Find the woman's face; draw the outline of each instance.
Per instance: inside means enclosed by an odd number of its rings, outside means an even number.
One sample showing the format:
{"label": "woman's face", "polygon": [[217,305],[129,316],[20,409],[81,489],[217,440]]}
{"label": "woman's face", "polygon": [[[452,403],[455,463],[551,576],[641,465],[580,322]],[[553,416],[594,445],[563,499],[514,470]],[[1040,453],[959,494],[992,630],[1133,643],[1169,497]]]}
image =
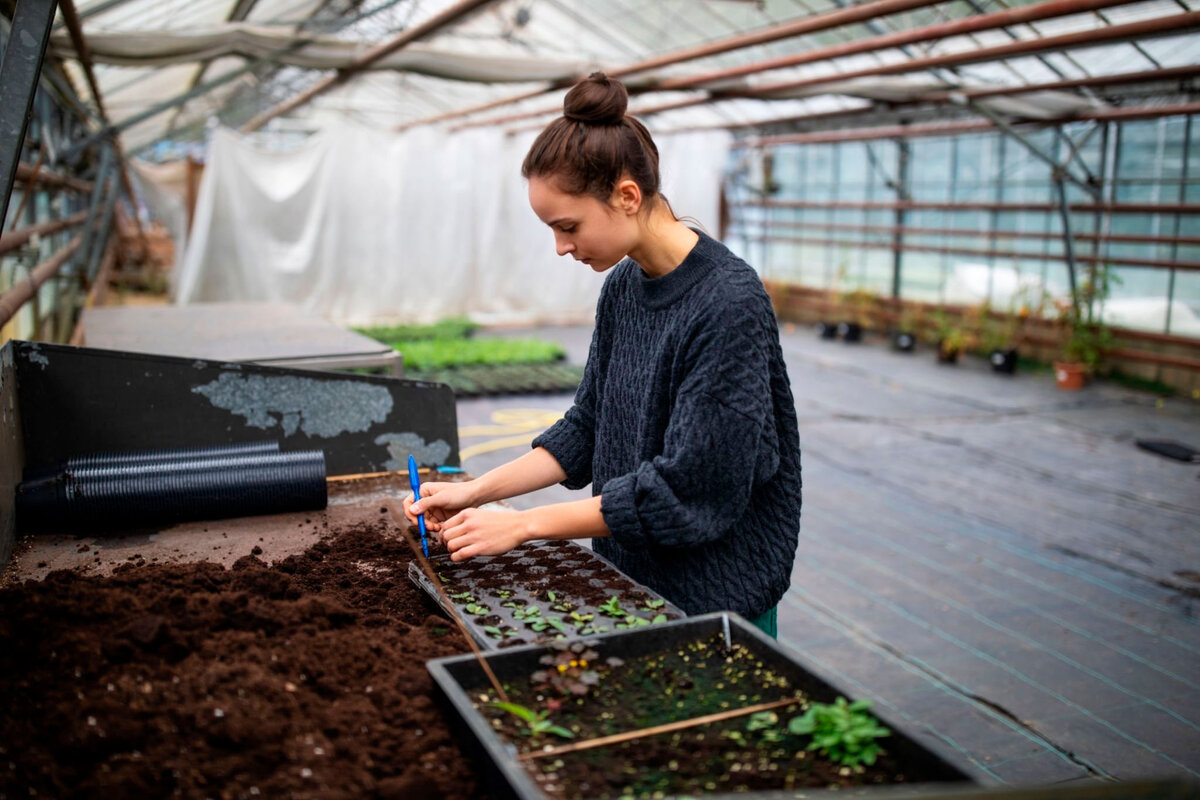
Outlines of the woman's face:
{"label": "woman's face", "polygon": [[562,192],[551,178],[531,177],[529,181],[529,197],[531,206],[537,216],[551,228],[555,237],[556,250],[559,255],[569,255],[589,266],[596,272],[603,272],[617,263],[633,249],[637,241],[638,230],[635,207],[630,212],[630,205],[619,190],[615,191],[612,201],[604,203],[589,195],[574,195]]}

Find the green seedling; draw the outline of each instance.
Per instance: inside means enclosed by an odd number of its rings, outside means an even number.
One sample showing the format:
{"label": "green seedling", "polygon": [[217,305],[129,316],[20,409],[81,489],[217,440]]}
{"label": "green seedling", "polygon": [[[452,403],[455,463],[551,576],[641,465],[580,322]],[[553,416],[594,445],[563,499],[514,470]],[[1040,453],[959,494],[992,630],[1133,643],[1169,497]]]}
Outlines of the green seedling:
{"label": "green seedling", "polygon": [[496,626],[482,626],[481,629],[491,637],[501,639],[508,637],[514,637],[518,635],[517,631],[510,629],[502,629]]}
{"label": "green seedling", "polygon": [[488,614],[490,609],[486,606],[475,603],[471,603],[465,606],[465,611],[470,614],[480,616]]}
{"label": "green seedling", "polygon": [[543,617],[537,619],[531,623],[529,623],[529,627],[536,632],[542,632],[550,628],[562,633],[568,632],[568,628],[557,618],[549,617]]}
{"label": "green seedling", "polygon": [[509,702],[491,702],[489,706],[508,712],[524,722],[526,727],[524,733],[532,737],[536,737],[545,734],[552,734],[561,738],[574,738],[574,733],[565,728],[555,724],[547,718],[549,714],[548,710],[536,711],[525,706]]}
{"label": "green seedling", "polygon": [[547,591],[547,597],[549,602],[553,603],[557,601],[557,597],[555,592],[551,591]]}
{"label": "green seedling", "polygon": [[619,598],[615,594],[597,608],[601,613],[613,617],[618,618],[626,616],[627,612],[620,606]]}
{"label": "green seedling", "polygon": [[458,593],[450,593],[449,595],[451,599],[466,603],[473,603],[476,599],[471,592],[462,592]]}
{"label": "green seedling", "polygon": [[574,605],[564,601],[555,604],[551,606],[551,610],[561,613],[567,613],[571,611]]}
{"label": "green seedling", "polygon": [[627,614],[621,622],[616,623],[615,627],[618,629],[630,629],[649,625],[650,621],[642,617],[630,614]]}
{"label": "green seedling", "polygon": [[791,720],[788,727],[791,733],[801,735],[811,735],[812,739],[810,746],[837,763],[851,767],[861,764],[872,765],[883,751],[876,740],[890,735],[890,731],[865,710],[870,707],[870,701],[861,700],[850,703],[843,697],[838,697],[833,705],[813,703],[804,714]]}
{"label": "green seedling", "polygon": [[512,596],[512,590],[502,589],[497,592],[498,597],[501,599],[507,599]]}
{"label": "green seedling", "polygon": [[507,601],[502,603],[502,607],[517,609],[521,607],[520,603],[516,601],[512,600]]}
{"label": "green seedling", "polygon": [[772,711],[765,711],[754,714],[749,717],[745,727],[746,732],[756,732],[761,731],[760,737],[764,743],[778,743],[785,739],[785,732],[778,727],[779,721],[778,715]]}
{"label": "green seedling", "polygon": [[593,614],[581,614],[577,612],[569,612],[569,618],[575,626],[580,627],[595,619]]}
{"label": "green seedling", "polygon": [[658,614],[650,620],[650,624],[660,624],[666,622],[668,618],[667,618],[666,614]]}
{"label": "green seedling", "polygon": [[648,610],[655,610],[661,608],[665,605],[665,599],[660,598],[658,599],[648,599],[643,603]]}
{"label": "green seedling", "polygon": [[541,616],[541,610],[537,605],[529,604],[525,608],[516,610],[513,615],[516,620],[528,620]]}

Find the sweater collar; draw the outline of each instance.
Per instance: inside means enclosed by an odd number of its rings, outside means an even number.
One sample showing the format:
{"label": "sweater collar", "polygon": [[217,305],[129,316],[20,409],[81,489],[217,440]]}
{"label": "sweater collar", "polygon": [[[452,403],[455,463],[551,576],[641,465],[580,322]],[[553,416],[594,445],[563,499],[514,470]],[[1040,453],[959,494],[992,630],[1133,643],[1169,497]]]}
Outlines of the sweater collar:
{"label": "sweater collar", "polygon": [[698,241],[679,266],[662,277],[650,278],[632,258],[631,263],[636,266],[635,277],[636,294],[640,302],[648,308],[657,309],[671,305],[685,294],[708,273],[713,262],[712,254],[716,243],[702,231],[692,228],[698,235]]}

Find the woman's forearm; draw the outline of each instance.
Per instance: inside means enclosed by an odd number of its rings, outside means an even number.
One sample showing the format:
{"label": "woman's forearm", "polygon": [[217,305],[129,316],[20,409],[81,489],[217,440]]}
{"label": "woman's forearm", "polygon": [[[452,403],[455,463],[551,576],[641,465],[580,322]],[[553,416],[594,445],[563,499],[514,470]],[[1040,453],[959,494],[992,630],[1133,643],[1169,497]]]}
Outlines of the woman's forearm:
{"label": "woman's forearm", "polygon": [[506,499],[551,486],[566,479],[566,474],[555,458],[544,448],[539,447],[510,462],[493,469],[476,479],[476,505]]}
{"label": "woman's forearm", "polygon": [[601,496],[596,496],[581,500],[559,503],[538,507],[521,512],[525,517],[526,539],[563,539],[607,537],[610,533],[601,512]]}

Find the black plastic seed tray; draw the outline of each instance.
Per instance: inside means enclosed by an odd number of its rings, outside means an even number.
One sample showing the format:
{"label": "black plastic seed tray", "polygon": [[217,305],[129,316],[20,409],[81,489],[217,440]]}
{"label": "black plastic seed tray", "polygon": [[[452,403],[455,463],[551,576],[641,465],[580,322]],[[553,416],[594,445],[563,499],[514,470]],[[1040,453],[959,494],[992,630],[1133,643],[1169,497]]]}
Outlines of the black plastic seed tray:
{"label": "black plastic seed tray", "polygon": [[410,562],[408,576],[449,614],[461,616],[471,634],[483,649],[491,650],[523,644],[542,643],[556,639],[572,639],[657,624],[686,617],[685,613],[649,588],[631,579],[606,559],[587,548],[570,541],[547,540],[520,546],[505,555],[473,558],[456,564],[444,555],[429,559],[453,608],[449,608],[416,562]]}
{"label": "black plastic seed tray", "polygon": [[[735,613],[719,612],[673,621],[656,628],[608,633],[587,639],[587,646],[597,653],[597,661],[615,656],[627,661],[668,652],[699,642],[726,641],[745,649],[766,668],[785,678],[788,685],[778,688],[782,698],[798,689],[813,701],[829,703],[839,696],[856,699],[853,688],[767,636]],[[472,654],[430,660],[426,664],[464,749],[480,767],[481,782],[493,797],[542,800],[581,794],[580,787],[567,786],[563,779],[544,774],[541,767],[519,759],[517,747],[503,738],[476,702],[489,690],[488,678]],[[862,796],[880,800],[939,797],[945,791],[962,800],[989,800],[987,792],[994,779],[959,752],[945,744],[933,732],[890,713],[885,706],[870,709],[892,733],[883,743],[889,756],[908,778],[907,785],[785,791],[759,790],[737,795],[741,797],[782,798]],[[543,656],[555,652],[544,645],[515,648],[483,655],[492,672],[503,685],[528,685],[533,672],[544,668]],[[633,767],[614,756],[604,756],[614,769],[628,774]],[[603,692],[603,679],[593,691]],[[727,797],[719,788],[710,793]],[[1044,797],[1036,793],[1020,800]]]}

